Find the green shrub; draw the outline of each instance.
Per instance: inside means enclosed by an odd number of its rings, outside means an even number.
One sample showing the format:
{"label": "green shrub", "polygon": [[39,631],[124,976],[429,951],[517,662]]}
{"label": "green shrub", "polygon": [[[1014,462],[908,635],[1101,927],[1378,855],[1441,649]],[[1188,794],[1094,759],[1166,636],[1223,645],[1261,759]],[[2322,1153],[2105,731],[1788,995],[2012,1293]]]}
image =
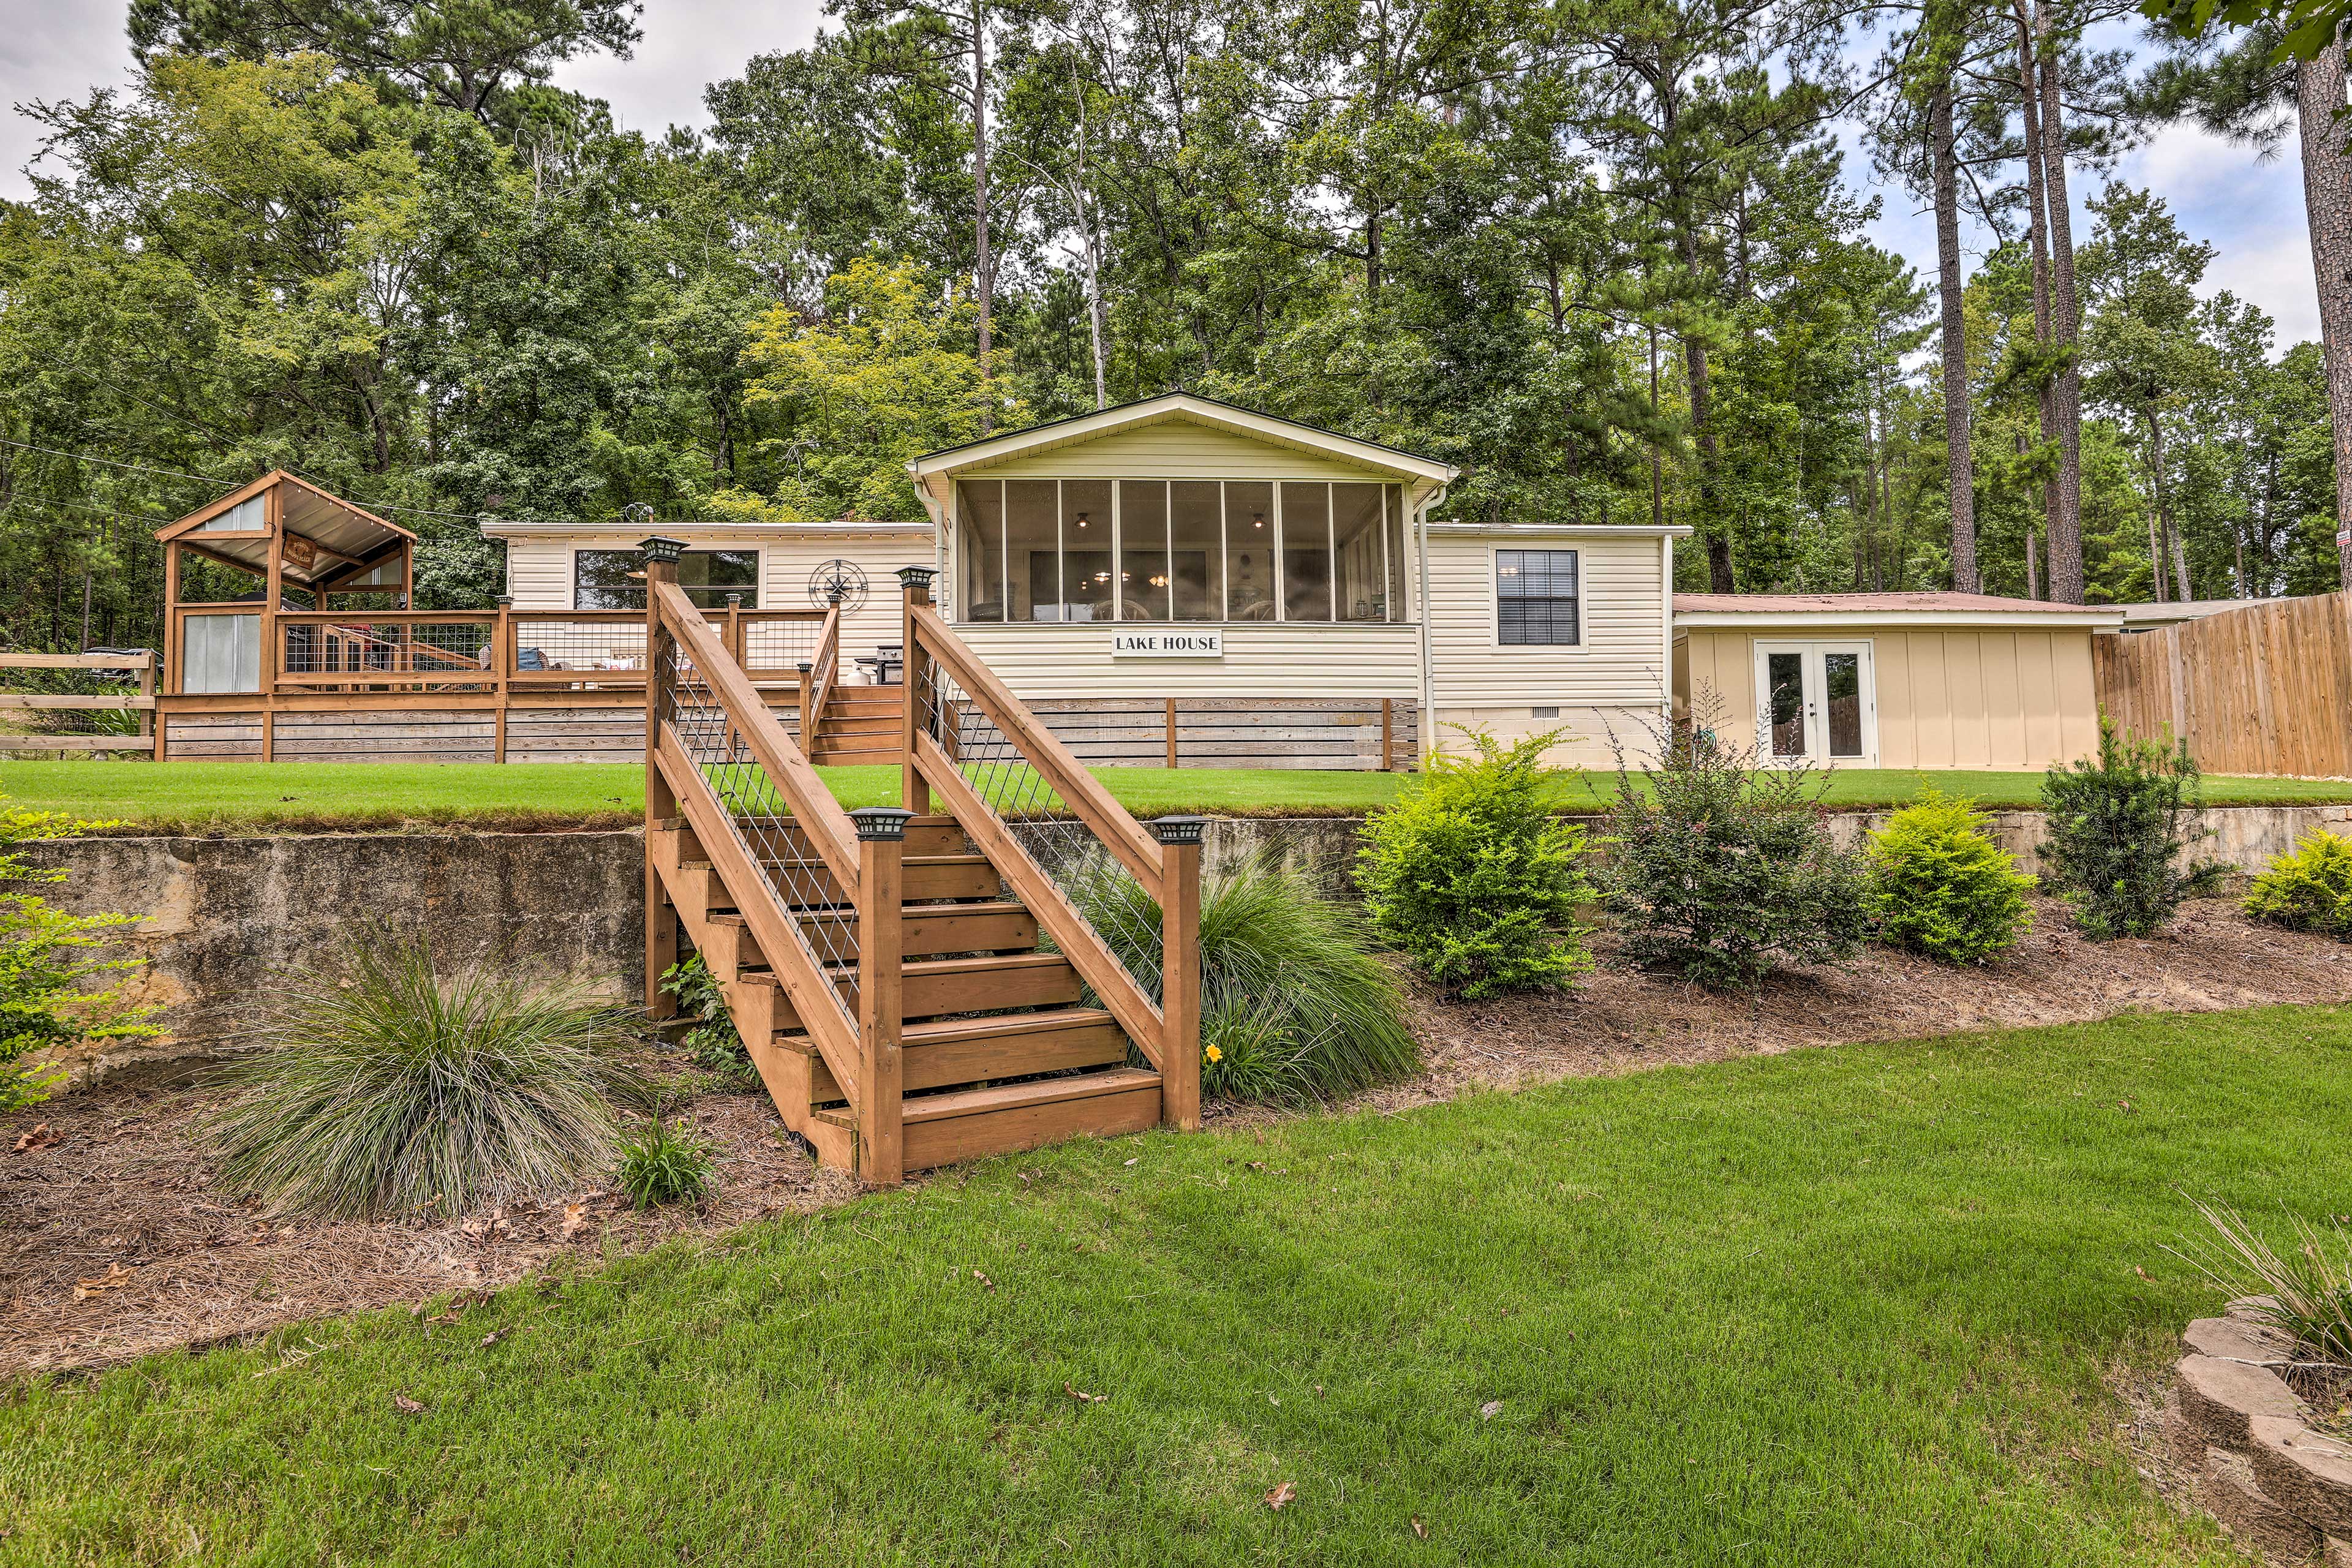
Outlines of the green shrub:
{"label": "green shrub", "polygon": [[[1268,861],[1213,867],[1203,874],[1200,917],[1204,1092],[1277,1103],[1333,1098],[1415,1071],[1421,1061],[1398,981],[1381,960],[1360,914],[1349,906],[1320,896],[1304,877]],[[1065,888],[1107,943],[1158,994],[1160,910],[1134,879],[1098,858],[1065,873]]]}
{"label": "green shrub", "polygon": [[1811,768],[1759,768],[1751,752],[1722,744],[1711,731],[1693,727],[1662,734],[1654,764],[1636,779],[1621,761],[1611,829],[1614,847],[1605,878],[1604,903],[1614,918],[1622,952],[1635,963],[1717,989],[1750,988],[1784,963],[1833,963],[1852,957],[1867,931],[1866,876],[1861,858],[1835,845],[1818,804],[1819,783]]}
{"label": "green shrub", "polygon": [[694,1021],[680,1037],[680,1045],[692,1060],[736,1088],[756,1088],[761,1080],[733,1024],[719,984],[698,952],[669,967],[661,977],[660,989],[677,999],[682,1012]]}
{"label": "green shrub", "polygon": [[61,815],[0,808],[0,1113],[37,1103],[53,1090],[62,1076],[45,1063],[55,1050],[86,1041],[152,1037],[154,1008],[125,999],[121,978],[142,963],[109,948],[109,935],[137,921],[129,914],[69,915],[16,886],[52,884],[65,880],[65,871],[38,869],[28,864],[22,846],[114,824],[81,822]]}
{"label": "green shrub", "polygon": [[2352,940],[2352,838],[2318,827],[2305,837],[2294,850],[2276,858],[2252,881],[2242,906],[2253,917],[2295,929],[2320,932],[2344,940]]}
{"label": "green shrub", "polygon": [[1562,731],[1534,735],[1507,748],[1483,731],[1465,731],[1475,748],[1474,756],[1438,755],[1421,782],[1395,805],[1372,815],[1362,831],[1356,874],[1373,927],[1435,983],[1466,998],[1559,985],[1592,963],[1578,912],[1594,895],[1580,864],[1591,848],[1582,828],[1551,813],[1561,773],[1540,760]]}
{"label": "green shrub", "polygon": [[638,1040],[638,1011],[593,997],[571,984],[531,979],[483,961],[442,976],[424,939],[394,937],[359,942],[284,978],[282,997],[259,1036],[266,1049],[231,1064],[217,1078],[232,1097],[207,1122],[223,1155],[222,1178],[230,1190],[258,1194],[274,1208],[334,1217],[397,1216],[423,1220],[450,1216],[486,1201],[548,1195],[608,1167],[618,1130],[613,1099],[642,1100],[646,1082],[622,1054]]}
{"label": "green shrub", "polygon": [[687,1118],[679,1117],[674,1126],[664,1122],[658,1114],[650,1117],[642,1137],[623,1143],[617,1176],[618,1185],[635,1209],[685,1203],[699,1203],[714,1186],[710,1145],[696,1134]]}
{"label": "green shrub", "polygon": [[1981,963],[2013,946],[2032,925],[2032,912],[2024,896],[2037,879],[2018,870],[2014,858],[1998,847],[1990,832],[1990,817],[1969,800],[1948,796],[1932,786],[1869,837],[1870,885],[1866,901],[1873,929],[1880,940],[1951,964]]}
{"label": "green shrub", "polygon": [[2151,934],[2189,898],[2216,890],[2225,872],[2219,864],[2180,865],[2184,854],[2206,833],[2190,829],[2187,819],[2200,805],[2200,773],[2183,742],[2170,746],[2124,736],[2113,720],[2102,718],[2098,755],[2047,770],[2042,793],[2049,836],[2041,851],[2046,884],[2065,898],[2084,935],[2095,941]]}

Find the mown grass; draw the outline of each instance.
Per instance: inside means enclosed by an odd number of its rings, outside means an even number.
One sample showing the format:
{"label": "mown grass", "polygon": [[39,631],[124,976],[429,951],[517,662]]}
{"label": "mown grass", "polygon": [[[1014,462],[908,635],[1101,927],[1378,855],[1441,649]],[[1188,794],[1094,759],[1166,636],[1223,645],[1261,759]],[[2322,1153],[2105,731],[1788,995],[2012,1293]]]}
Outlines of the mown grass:
{"label": "mown grass", "polygon": [[[243,832],[275,829],[459,825],[478,828],[625,825],[643,817],[643,770],[635,765],[555,764],[394,765],[42,761],[0,762],[0,793],[26,809],[53,809],[121,821],[145,831]],[[1356,815],[1394,800],[1411,775],[1328,771],[1114,768],[1096,774],[1135,815]],[[1864,807],[1906,804],[1929,784],[1996,808],[2036,805],[2041,773],[1840,770],[1828,778],[1824,800],[1832,806]],[[2215,777],[2205,781],[2205,797],[2215,805],[2352,801],[2352,782]],[[891,767],[820,769],[845,806],[897,804],[898,773]],[[1603,809],[1615,790],[1613,774],[1572,774],[1559,787],[1559,809],[1572,813]]]}
{"label": "mown grass", "polygon": [[[919,1187],[506,1295],[437,1330],[404,1310],[289,1330],[263,1348],[156,1359],[94,1379],[25,1388],[0,1411],[0,1554],[22,1563],[204,1559],[399,1563],[1112,1563],[2059,1564],[2239,1563],[2210,1526],[2177,1516],[2137,1474],[2106,1370],[2161,1367],[2179,1326],[2214,1298],[2163,1246],[2198,1225],[2186,1194],[2215,1195],[2254,1215],[2341,1209],[2352,1099],[2352,1009],[2273,1009],[1813,1051],[1468,1099],[1398,1115],[1302,1116],[1265,1130],[1078,1143],[942,1175]],[[1277,1515],[1261,1499],[1286,1480],[1297,1500]]]}

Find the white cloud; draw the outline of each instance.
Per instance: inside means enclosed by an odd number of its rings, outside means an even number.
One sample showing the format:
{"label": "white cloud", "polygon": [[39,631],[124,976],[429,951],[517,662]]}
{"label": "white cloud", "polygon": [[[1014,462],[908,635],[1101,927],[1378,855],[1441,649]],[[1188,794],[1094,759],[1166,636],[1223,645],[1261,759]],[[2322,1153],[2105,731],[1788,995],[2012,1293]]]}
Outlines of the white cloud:
{"label": "white cloud", "polygon": [[812,40],[823,17],[822,0],[651,0],[640,20],[643,38],[627,61],[601,53],[565,63],[555,74],[558,85],[609,101],[621,125],[657,139],[671,124],[699,125],[707,122],[701,97],[707,84],[740,75],[745,63],[756,54],[800,48]]}

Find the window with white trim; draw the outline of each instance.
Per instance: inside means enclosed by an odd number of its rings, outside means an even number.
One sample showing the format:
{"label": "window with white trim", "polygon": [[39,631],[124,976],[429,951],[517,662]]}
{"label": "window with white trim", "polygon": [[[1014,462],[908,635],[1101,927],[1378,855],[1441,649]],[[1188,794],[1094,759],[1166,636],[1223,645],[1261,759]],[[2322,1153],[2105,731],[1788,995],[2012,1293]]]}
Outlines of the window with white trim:
{"label": "window with white trim", "polygon": [[1501,645],[1577,645],[1580,643],[1580,581],[1579,552],[1571,550],[1499,550],[1496,555],[1498,639]]}

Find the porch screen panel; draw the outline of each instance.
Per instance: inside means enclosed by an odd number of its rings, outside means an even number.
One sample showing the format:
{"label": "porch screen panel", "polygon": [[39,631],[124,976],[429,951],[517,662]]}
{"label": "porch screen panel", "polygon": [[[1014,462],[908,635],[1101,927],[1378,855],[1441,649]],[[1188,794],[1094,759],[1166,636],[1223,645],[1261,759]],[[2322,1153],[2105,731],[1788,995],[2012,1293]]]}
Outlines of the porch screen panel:
{"label": "porch screen panel", "polygon": [[1174,618],[1181,621],[1216,621],[1225,618],[1225,546],[1223,521],[1223,485],[1214,481],[1174,481],[1170,487],[1170,523]]}
{"label": "porch screen panel", "polygon": [[1409,603],[1403,488],[1394,485],[1383,486],[1385,548],[1384,563],[1389,620],[1407,621]]}
{"label": "porch screen panel", "polygon": [[1117,565],[1114,553],[1111,480],[1061,480],[1062,552],[1067,620],[1108,621],[1113,617]]}
{"label": "porch screen panel", "polygon": [[1008,620],[1063,620],[1058,520],[1058,484],[1052,480],[1005,480],[1003,533],[1009,578]]}
{"label": "porch screen panel", "polygon": [[1380,622],[1395,618],[1390,607],[1385,579],[1385,545],[1382,513],[1383,487],[1376,484],[1339,483],[1332,486],[1336,616],[1342,621]]}
{"label": "porch screen panel", "polygon": [[1283,615],[1286,620],[1327,621],[1332,619],[1331,486],[1324,483],[1286,483],[1282,487],[1280,554]]}
{"label": "porch screen panel", "polygon": [[961,481],[958,486],[958,549],[961,569],[957,607],[958,618],[966,621],[1003,621],[1005,617],[1004,565],[1004,503],[1003,480]]}
{"label": "porch screen panel", "polygon": [[1164,480],[1120,481],[1118,506],[1120,595],[1118,617],[1123,620],[1164,621],[1171,618],[1171,577],[1168,542],[1168,482]]}
{"label": "porch screen panel", "polygon": [[1228,481],[1223,485],[1227,570],[1229,575],[1227,619],[1270,622],[1277,618],[1275,556],[1274,486],[1268,482]]}

